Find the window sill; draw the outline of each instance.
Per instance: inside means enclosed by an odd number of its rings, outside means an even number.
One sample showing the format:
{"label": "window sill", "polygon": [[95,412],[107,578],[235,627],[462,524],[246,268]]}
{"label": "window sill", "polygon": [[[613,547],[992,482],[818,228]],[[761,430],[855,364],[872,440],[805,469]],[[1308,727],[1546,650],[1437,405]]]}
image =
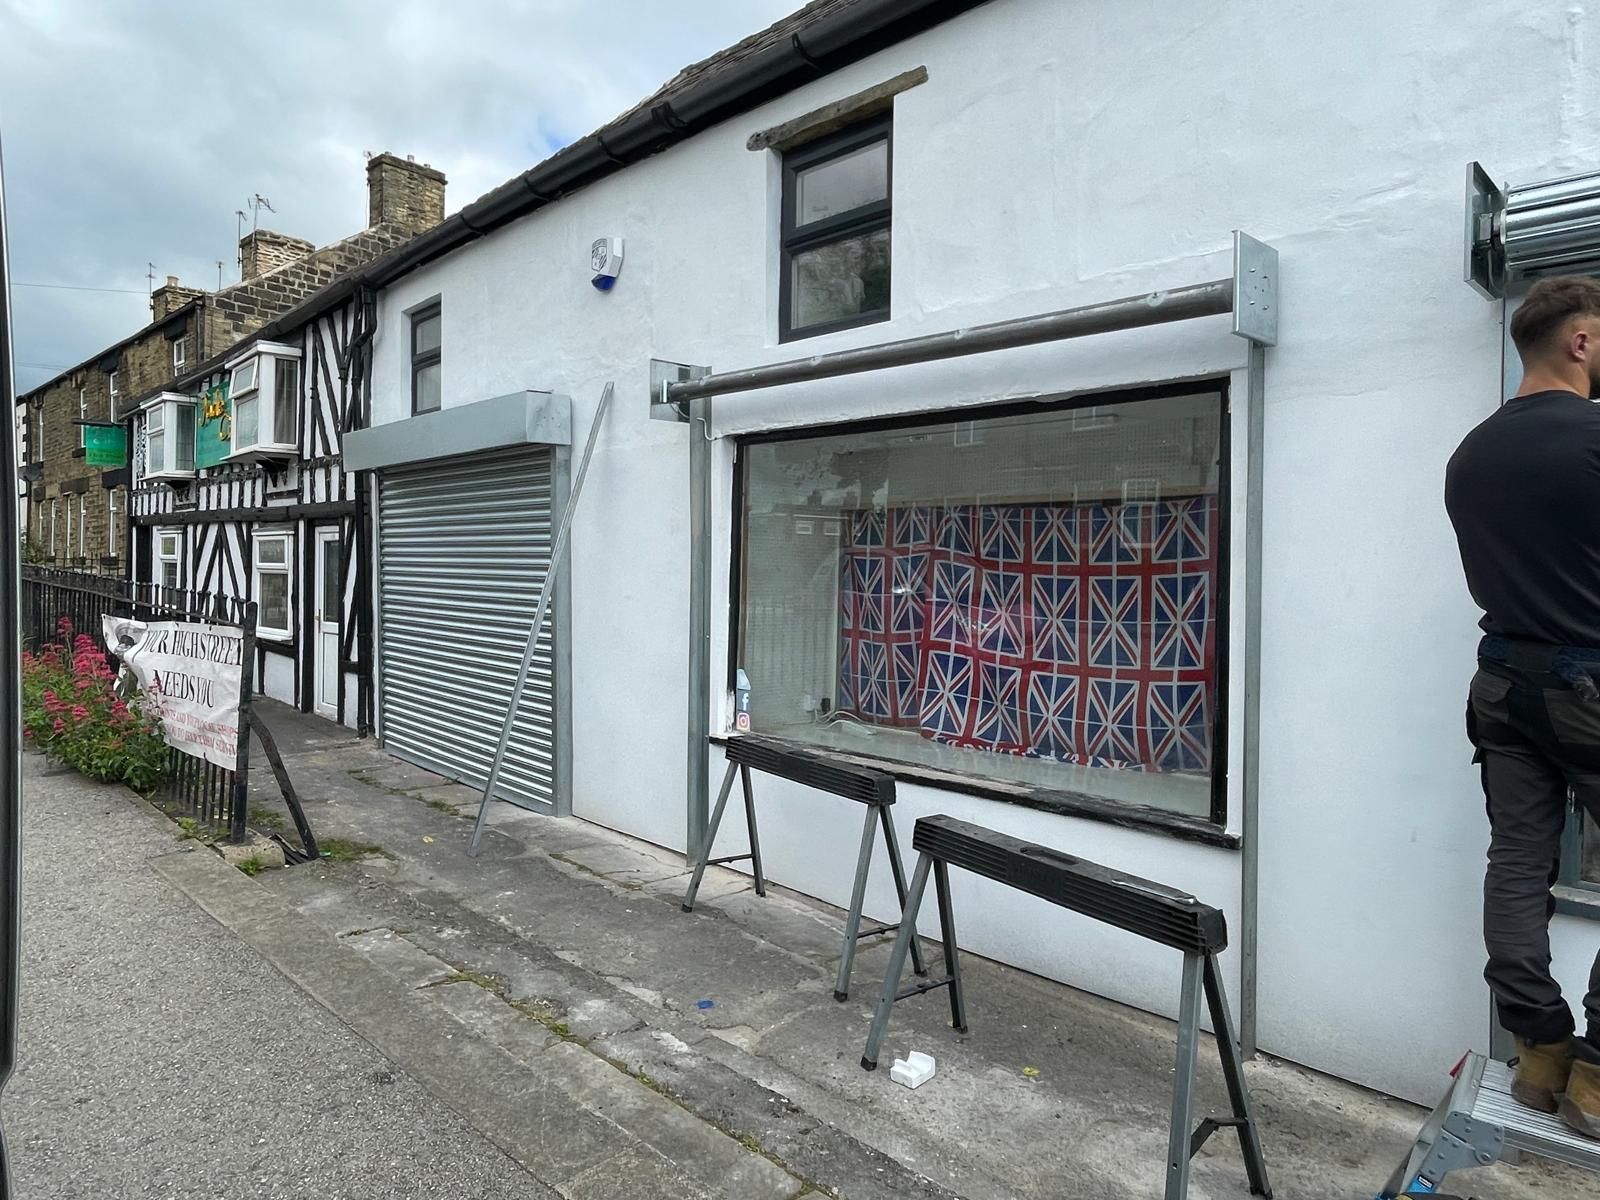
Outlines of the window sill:
{"label": "window sill", "polygon": [[[793,739],[763,733],[760,738],[778,745],[883,771],[901,782],[1013,804],[1042,811],[1158,833],[1184,840],[1236,851],[1242,845],[1241,837],[1205,820],[1138,804],[1108,800],[1084,794],[992,780],[980,775],[945,771],[867,754],[839,752]],[[722,746],[739,734],[712,734],[710,742]],[[1595,893],[1594,914],[1600,916],[1600,893]]]}
{"label": "window sill", "polygon": [[780,332],[779,344],[787,344],[811,339],[875,324],[887,323],[892,318],[889,309],[880,309],[850,317],[806,327],[784,330]]}
{"label": "window sill", "polygon": [[241,464],[283,459],[296,457],[298,451],[296,446],[281,444],[264,444],[232,452],[226,456],[225,462]]}
{"label": "window sill", "polygon": [[1554,889],[1557,913],[1594,920],[1600,920],[1600,889],[1561,884]]}

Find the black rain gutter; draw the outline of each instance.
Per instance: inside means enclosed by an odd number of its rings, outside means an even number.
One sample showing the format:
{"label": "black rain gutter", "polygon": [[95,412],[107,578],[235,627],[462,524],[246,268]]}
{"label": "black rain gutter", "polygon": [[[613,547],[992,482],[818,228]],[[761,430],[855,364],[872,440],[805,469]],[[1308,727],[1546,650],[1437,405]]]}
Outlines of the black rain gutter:
{"label": "black rain gutter", "polygon": [[[789,33],[758,52],[659,96],[648,108],[631,112],[583,138],[468,205],[428,231],[344,277],[163,390],[175,390],[210,373],[251,341],[267,339],[295,330],[350,297],[361,286],[379,289],[412,271],[576,191],[684,141],[709,128],[978,7],[991,0],[860,0]],[[131,400],[129,414],[156,392]]]}

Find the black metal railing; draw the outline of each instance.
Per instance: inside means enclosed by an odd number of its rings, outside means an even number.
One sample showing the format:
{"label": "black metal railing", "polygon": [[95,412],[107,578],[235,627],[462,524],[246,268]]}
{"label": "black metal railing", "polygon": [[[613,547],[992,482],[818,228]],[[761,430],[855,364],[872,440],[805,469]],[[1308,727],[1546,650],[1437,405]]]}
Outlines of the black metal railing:
{"label": "black metal railing", "polygon": [[133,618],[143,621],[189,621],[238,627],[243,638],[239,722],[241,734],[231,770],[169,746],[167,778],[150,799],[163,807],[225,832],[234,843],[245,840],[253,678],[256,606],[253,602],[52,568],[25,564],[22,569],[22,630],[25,649],[35,652],[50,644],[62,644],[70,653],[73,637],[90,635],[115,666],[116,658],[103,643],[102,616]]}

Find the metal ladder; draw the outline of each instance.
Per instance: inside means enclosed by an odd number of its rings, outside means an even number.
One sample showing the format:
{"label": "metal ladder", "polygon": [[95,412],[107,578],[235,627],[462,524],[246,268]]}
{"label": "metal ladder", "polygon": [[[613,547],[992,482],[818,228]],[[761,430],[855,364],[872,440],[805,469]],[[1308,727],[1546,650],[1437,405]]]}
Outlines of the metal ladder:
{"label": "metal ladder", "polygon": [[1558,1118],[1524,1107],[1511,1096],[1511,1069],[1505,1064],[1471,1052],[1456,1067],[1451,1087],[1423,1126],[1409,1154],[1389,1180],[1377,1200],[1392,1200],[1396,1197],[1435,1195],[1448,1173],[1493,1164],[1509,1153],[1520,1151],[1600,1173],[1600,1143],[1575,1132]]}

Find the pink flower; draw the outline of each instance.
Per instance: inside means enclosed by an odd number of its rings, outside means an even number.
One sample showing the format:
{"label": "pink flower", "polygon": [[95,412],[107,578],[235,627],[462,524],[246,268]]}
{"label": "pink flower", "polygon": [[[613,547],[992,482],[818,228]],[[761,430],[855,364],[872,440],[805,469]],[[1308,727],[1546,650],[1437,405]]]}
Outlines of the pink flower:
{"label": "pink flower", "polygon": [[62,616],[58,621],[57,628],[57,632],[61,634],[69,634],[73,628],[73,624],[70,617]]}
{"label": "pink flower", "polygon": [[120,700],[113,702],[112,711],[114,715],[120,717],[127,716],[129,711],[126,704]]}
{"label": "pink flower", "polygon": [[87,718],[89,714],[89,710],[84,705],[76,705],[71,710],[74,718],[81,721]]}
{"label": "pink flower", "polygon": [[58,717],[54,720],[53,727],[54,732],[59,735],[64,732],[66,727],[63,719]]}

